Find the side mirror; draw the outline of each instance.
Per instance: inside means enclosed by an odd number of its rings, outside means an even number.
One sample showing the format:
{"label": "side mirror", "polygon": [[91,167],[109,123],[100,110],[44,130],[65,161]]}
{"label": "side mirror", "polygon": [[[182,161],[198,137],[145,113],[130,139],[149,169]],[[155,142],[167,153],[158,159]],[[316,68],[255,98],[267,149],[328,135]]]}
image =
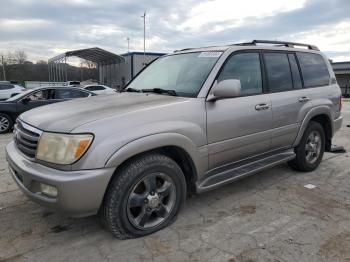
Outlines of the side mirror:
{"label": "side mirror", "polygon": [[26,97],[24,98],[20,101],[24,104],[27,104],[30,100],[31,102],[30,98]]}
{"label": "side mirror", "polygon": [[241,85],[240,80],[234,79],[230,79],[228,80],[224,80],[219,82],[215,81],[212,91],[209,96],[207,101],[214,101],[219,99],[228,98],[232,98],[237,97],[241,95]]}

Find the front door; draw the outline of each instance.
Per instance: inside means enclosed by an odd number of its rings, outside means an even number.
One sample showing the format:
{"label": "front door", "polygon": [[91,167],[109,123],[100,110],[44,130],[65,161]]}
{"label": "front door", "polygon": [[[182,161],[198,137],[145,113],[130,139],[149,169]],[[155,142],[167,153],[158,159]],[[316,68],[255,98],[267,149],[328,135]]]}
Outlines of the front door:
{"label": "front door", "polygon": [[31,93],[27,96],[25,97],[21,100],[17,102],[17,109],[18,115],[24,112],[37,107],[49,104],[50,100],[49,93],[47,89],[41,89],[39,90]]}
{"label": "front door", "polygon": [[209,154],[209,168],[212,169],[218,167],[264,153],[270,149],[272,118],[271,103],[268,95],[263,93],[263,86],[260,55],[258,51],[234,53],[225,63],[217,79],[218,82],[229,79],[238,79],[241,83],[241,97],[231,98],[218,100],[214,102],[207,102],[206,106],[207,112],[207,134]]}

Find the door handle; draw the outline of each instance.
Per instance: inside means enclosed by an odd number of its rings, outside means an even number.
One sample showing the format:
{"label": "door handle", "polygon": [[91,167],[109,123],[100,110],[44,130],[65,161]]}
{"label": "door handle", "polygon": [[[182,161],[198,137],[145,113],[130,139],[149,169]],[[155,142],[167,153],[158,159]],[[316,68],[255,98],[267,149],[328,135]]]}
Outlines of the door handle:
{"label": "door handle", "polygon": [[307,102],[311,99],[309,97],[305,96],[298,98],[298,101],[301,102]]}
{"label": "door handle", "polygon": [[259,104],[255,106],[255,110],[259,111],[264,110],[266,110],[270,108],[270,105],[269,105],[265,103],[263,104]]}

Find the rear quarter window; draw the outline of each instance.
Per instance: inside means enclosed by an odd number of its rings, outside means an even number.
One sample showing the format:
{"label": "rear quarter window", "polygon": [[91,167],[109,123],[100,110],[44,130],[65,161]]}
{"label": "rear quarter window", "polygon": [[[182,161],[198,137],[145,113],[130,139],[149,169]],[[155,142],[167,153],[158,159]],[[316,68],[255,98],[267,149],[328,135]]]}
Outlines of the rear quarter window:
{"label": "rear quarter window", "polygon": [[300,65],[305,87],[311,87],[324,86],[329,84],[330,77],[328,69],[326,64],[322,56],[318,54],[310,53],[306,53],[298,52],[297,55]]}

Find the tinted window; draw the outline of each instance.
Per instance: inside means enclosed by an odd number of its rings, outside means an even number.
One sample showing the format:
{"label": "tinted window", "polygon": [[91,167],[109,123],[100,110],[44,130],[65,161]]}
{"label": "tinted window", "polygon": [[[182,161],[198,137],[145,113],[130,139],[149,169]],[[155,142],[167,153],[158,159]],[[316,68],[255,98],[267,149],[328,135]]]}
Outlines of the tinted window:
{"label": "tinted window", "polygon": [[9,84],[0,84],[0,90],[6,90],[14,88],[14,86]]}
{"label": "tinted window", "polygon": [[94,86],[88,86],[90,87],[86,87],[83,89],[90,91],[96,90],[94,88]]}
{"label": "tinted window", "polygon": [[304,53],[298,52],[297,55],[300,65],[305,86],[306,87],[310,87],[328,85],[330,76],[325,62],[322,56],[318,54],[308,53]]}
{"label": "tinted window", "polygon": [[295,89],[300,89],[302,88],[302,84],[299,70],[297,62],[294,54],[288,54],[288,56],[292,73],[293,81],[294,90]]}
{"label": "tinted window", "polygon": [[86,92],[80,91],[81,90],[67,89],[56,89],[55,94],[55,99],[68,99],[77,98],[86,97],[90,95]]}
{"label": "tinted window", "polygon": [[229,79],[236,79],[240,80],[242,89],[241,91],[242,95],[246,95],[257,94],[262,93],[262,84],[261,69],[260,62],[259,53],[241,53],[232,56],[227,62],[224,66],[218,78],[218,82]]}
{"label": "tinted window", "polygon": [[267,73],[269,86],[269,92],[278,92],[292,90],[293,88],[292,77],[289,63],[288,59],[287,54],[283,53],[265,53],[264,55]]}
{"label": "tinted window", "polygon": [[102,86],[94,86],[94,91],[97,91],[104,90],[106,89]]}

